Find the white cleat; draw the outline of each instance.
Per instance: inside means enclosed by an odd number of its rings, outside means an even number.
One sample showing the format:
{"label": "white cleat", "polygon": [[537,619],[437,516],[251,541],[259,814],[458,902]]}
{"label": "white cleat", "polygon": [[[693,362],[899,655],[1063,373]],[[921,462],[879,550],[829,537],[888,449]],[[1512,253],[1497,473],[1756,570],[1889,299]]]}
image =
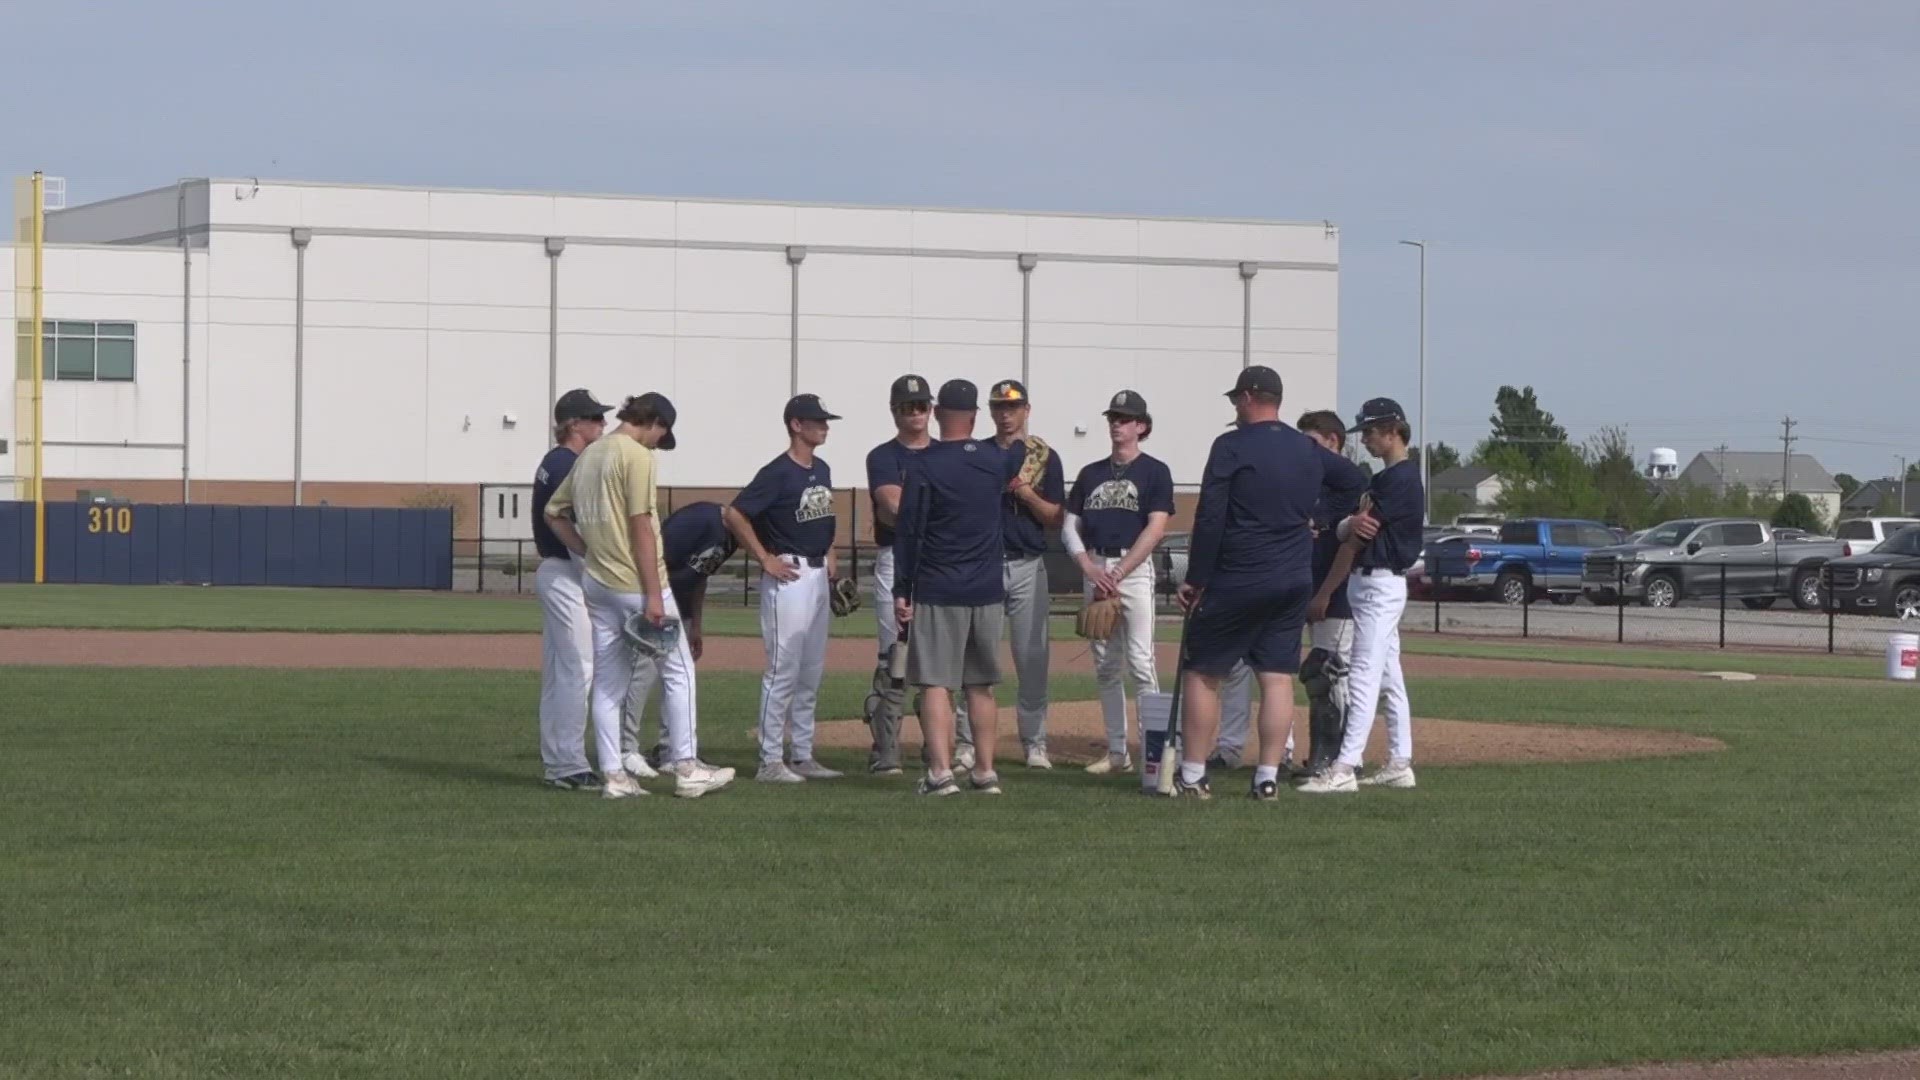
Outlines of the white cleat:
{"label": "white cleat", "polygon": [[1025,759],[1026,768],[1033,769],[1050,770],[1053,766],[1044,748],[1039,746],[1031,746],[1026,750]]}
{"label": "white cleat", "polygon": [[1123,774],[1134,772],[1134,765],[1129,756],[1109,754],[1087,765],[1085,771],[1093,775],[1105,775],[1117,773]]}
{"label": "white cleat", "polygon": [[621,760],[621,766],[628,773],[640,779],[654,779],[660,774],[646,759],[643,755],[636,753],[624,754]]}
{"label": "white cleat", "polygon": [[1343,793],[1353,793],[1359,791],[1354,766],[1336,763],[1320,775],[1309,778],[1296,789],[1300,792],[1310,794]]}
{"label": "white cleat", "polygon": [[692,760],[676,763],[670,770],[675,778],[674,796],[685,798],[696,798],[708,792],[718,790],[728,785],[735,778],[735,770],[731,768],[717,768]]}
{"label": "white cleat", "polygon": [[773,762],[761,766],[756,776],[756,782],[780,784],[796,784],[805,782],[805,778],[794,771],[783,762]]}
{"label": "white cleat", "polygon": [[976,764],[976,755],[974,747],[969,744],[961,744],[956,747],[952,757],[952,766],[955,771],[964,771],[971,772]]}
{"label": "white cleat", "polygon": [[1375,786],[1399,789],[1410,789],[1416,787],[1416,777],[1408,759],[1395,759],[1357,781],[1359,786]]}
{"label": "white cleat", "polygon": [[618,799],[637,796],[646,796],[650,793],[640,786],[637,778],[625,771],[616,771],[607,775],[602,793],[605,799]]}
{"label": "white cleat", "polygon": [[826,767],[815,760],[809,759],[793,762],[790,767],[791,771],[803,779],[808,780],[820,780],[837,779],[843,777],[843,773]]}

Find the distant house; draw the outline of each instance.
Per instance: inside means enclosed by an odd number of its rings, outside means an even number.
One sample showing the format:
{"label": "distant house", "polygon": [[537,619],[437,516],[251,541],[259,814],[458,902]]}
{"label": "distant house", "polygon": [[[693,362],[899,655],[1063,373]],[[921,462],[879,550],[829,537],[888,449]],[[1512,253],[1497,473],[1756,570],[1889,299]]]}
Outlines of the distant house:
{"label": "distant house", "polygon": [[1467,498],[1476,506],[1492,506],[1504,490],[1502,482],[1493,471],[1479,466],[1463,465],[1450,468],[1431,479],[1431,486],[1434,496],[1459,496]]}
{"label": "distant house", "polygon": [[[1780,496],[1783,492],[1783,454],[1770,452],[1709,451],[1698,453],[1680,476],[1679,483],[1713,491],[1723,497],[1732,487],[1743,487],[1752,494]],[[1837,481],[1813,456],[1793,453],[1784,464],[1788,471],[1786,490],[1807,496],[1829,523],[1837,518],[1841,508],[1841,489]]]}
{"label": "distant house", "polygon": [[[1897,506],[1902,498],[1903,484],[1899,477],[1885,477],[1864,483],[1843,502],[1842,510],[1849,516],[1872,516],[1877,514],[1883,502],[1890,501]],[[1920,480],[1910,480],[1905,483],[1905,507],[1899,511],[1903,516],[1920,516]]]}

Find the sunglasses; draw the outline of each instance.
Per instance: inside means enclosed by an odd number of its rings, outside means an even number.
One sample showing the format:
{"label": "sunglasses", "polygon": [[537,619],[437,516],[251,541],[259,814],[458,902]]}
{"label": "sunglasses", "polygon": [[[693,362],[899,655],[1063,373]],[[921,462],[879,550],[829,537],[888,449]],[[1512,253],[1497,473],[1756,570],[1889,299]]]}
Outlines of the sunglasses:
{"label": "sunglasses", "polygon": [[927,402],[908,402],[895,407],[896,414],[905,415],[917,415],[929,412],[931,407]]}

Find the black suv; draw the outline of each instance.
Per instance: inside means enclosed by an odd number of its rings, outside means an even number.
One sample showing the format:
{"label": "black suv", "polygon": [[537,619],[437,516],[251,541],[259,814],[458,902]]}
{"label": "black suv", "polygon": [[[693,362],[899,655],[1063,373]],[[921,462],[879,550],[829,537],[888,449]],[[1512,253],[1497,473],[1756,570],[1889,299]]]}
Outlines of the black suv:
{"label": "black suv", "polygon": [[1833,559],[1824,568],[1836,611],[1854,614],[1885,614],[1903,620],[1920,621],[1920,526],[1909,526],[1897,532],[1868,553]]}

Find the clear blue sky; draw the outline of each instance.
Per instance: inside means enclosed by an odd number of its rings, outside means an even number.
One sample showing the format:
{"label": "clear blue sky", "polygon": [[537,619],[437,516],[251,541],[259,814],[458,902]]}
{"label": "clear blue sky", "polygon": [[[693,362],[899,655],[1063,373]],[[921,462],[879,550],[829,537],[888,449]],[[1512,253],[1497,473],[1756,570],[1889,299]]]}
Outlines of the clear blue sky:
{"label": "clear blue sky", "polygon": [[1800,448],[1861,477],[1892,472],[1896,453],[1920,453],[1920,4],[1884,3],[1226,3],[633,3],[614,0],[332,0],[309,4],[79,0],[7,7],[8,62],[14,102],[0,126],[0,168],[70,176],[75,201],[205,175],[1017,208],[1330,219],[1343,228],[1342,409],[1376,392],[1416,399],[1415,255],[1399,238],[1429,240],[1431,434],[1464,448],[1483,434],[1498,383],[1530,383],[1577,438],[1606,423],[1627,425],[1638,447],[1776,449],[1781,415],[1802,419]]}

